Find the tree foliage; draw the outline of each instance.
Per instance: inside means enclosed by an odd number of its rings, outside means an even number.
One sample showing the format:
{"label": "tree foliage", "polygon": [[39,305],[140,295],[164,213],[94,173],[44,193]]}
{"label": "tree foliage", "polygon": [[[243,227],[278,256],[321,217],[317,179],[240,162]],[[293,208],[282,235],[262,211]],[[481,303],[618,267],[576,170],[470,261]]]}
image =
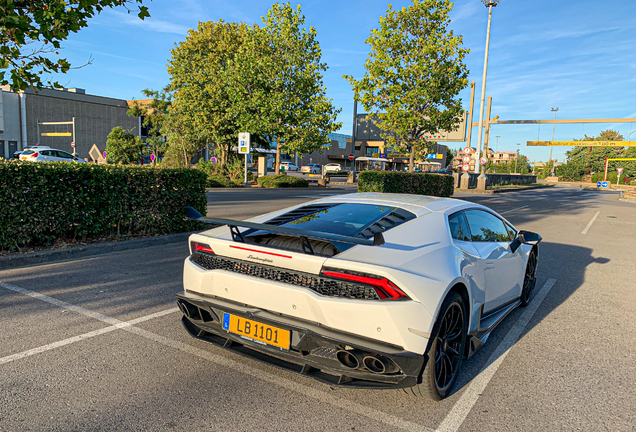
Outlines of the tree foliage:
{"label": "tree foliage", "polygon": [[242,23],[228,23],[221,20],[217,22],[200,22],[196,30],[190,30],[186,39],[172,50],[168,68],[170,76],[170,88],[173,92],[173,102],[164,129],[171,145],[177,145],[184,160],[210,143],[215,144],[221,164],[224,165],[233,146],[237,145],[237,135],[240,130],[236,116],[232,111],[232,104],[229,93],[230,90],[226,70],[236,55],[248,30],[247,25]]}
{"label": "tree foliage", "polygon": [[144,145],[139,137],[120,127],[116,127],[108,134],[106,145],[107,161],[108,163],[128,165],[137,165],[140,160]]}
{"label": "tree foliage", "polygon": [[395,11],[390,4],[385,16],[380,18],[380,28],[372,30],[371,35],[366,41],[371,50],[365,66],[366,71],[362,79],[357,80],[350,76],[344,76],[352,84],[356,100],[360,101],[363,107],[377,119],[376,123],[379,128],[387,132],[383,136],[389,145],[399,144],[411,147],[410,167],[412,171],[416,149],[429,146],[424,136],[426,132],[433,134],[452,129],[458,125],[463,112],[458,94],[467,85],[468,70],[463,61],[469,50],[462,47],[462,36],[455,36],[452,30],[447,29],[450,22],[449,14],[453,4],[448,0],[414,0],[411,6]]}
{"label": "tree foliage", "polygon": [[[14,91],[23,90],[29,87],[38,89],[43,86],[41,74],[66,73],[72,66],[65,58],[58,58],[62,40],[66,40],[71,32],[77,32],[88,25],[88,19],[105,9],[120,6],[126,7],[128,13],[135,12],[140,19],[150,16],[146,7],[142,5],[143,0],[0,0],[0,85],[10,84]],[[59,83],[44,82],[48,86],[59,87]]]}
{"label": "tree foliage", "polygon": [[[584,167],[587,174],[598,172],[604,172],[606,158],[632,158],[636,157],[636,147],[592,147],[578,146],[566,152],[566,155],[568,164],[572,162]],[[592,137],[585,135],[582,141],[623,141],[624,137],[618,132],[614,130],[609,129],[602,131],[597,137]],[[636,162],[632,161],[610,161],[607,168],[611,171],[619,167],[624,167],[624,174],[631,177],[636,176]]]}
{"label": "tree foliage", "polygon": [[165,141],[162,135],[162,130],[166,123],[166,119],[168,114],[172,96],[168,86],[162,90],[158,91],[147,89],[142,90],[142,94],[151,99],[150,103],[144,104],[134,100],[126,114],[132,117],[141,117],[143,126],[147,128],[147,132],[146,145],[156,157],[152,165],[156,165],[157,157],[162,157],[166,148]]}
{"label": "tree foliage", "polygon": [[250,132],[258,139],[269,142],[275,141],[277,150],[276,173],[279,172],[281,150],[288,153],[298,152],[305,153],[320,149],[330,143],[327,134],[340,128],[342,124],[335,121],[341,110],[333,107],[332,100],[327,99],[322,74],[328,67],[321,60],[321,51],[315,28],[305,28],[305,19],[299,6],[294,10],[289,3],[283,4],[275,3],[263,19],[263,27],[255,24],[246,32],[242,43],[225,76],[231,103],[231,112],[238,122],[242,131]]}

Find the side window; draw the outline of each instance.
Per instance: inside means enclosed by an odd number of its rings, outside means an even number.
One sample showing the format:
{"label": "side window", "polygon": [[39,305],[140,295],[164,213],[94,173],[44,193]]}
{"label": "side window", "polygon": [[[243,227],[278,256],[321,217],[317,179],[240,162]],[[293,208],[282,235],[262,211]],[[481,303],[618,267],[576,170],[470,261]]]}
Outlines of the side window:
{"label": "side window", "polygon": [[490,213],[480,210],[467,210],[465,213],[472,236],[472,241],[479,242],[509,242],[509,235],[503,221]]}
{"label": "side window", "polygon": [[68,153],[61,151],[57,151],[57,157],[65,158],[67,159],[71,159],[74,157]]}
{"label": "side window", "polygon": [[459,212],[449,216],[448,220],[451,234],[452,238],[456,240],[467,241],[471,241],[471,235],[465,218],[463,212]]}

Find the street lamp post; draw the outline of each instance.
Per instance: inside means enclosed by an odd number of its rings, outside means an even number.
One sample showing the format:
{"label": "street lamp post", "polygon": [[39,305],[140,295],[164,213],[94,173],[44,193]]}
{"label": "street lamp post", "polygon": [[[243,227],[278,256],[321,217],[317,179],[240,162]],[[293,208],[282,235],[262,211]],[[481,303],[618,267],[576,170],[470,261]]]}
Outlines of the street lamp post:
{"label": "street lamp post", "polygon": [[[556,113],[557,113],[559,109],[558,107],[556,108],[551,108],[551,111],[554,112],[554,118],[556,121]],[[553,146],[550,146],[550,155],[548,163],[552,161],[552,154]],[[552,137],[552,141],[554,141],[554,139],[555,127],[556,123],[553,123],[553,130]]]}
{"label": "street lamp post", "polygon": [[[479,117],[478,136],[478,144],[476,157],[478,160],[481,156],[482,146],[483,115],[484,113],[485,95],[486,85],[487,69],[489,46],[492,11],[492,7],[497,6],[500,0],[482,0],[485,6],[489,8],[485,55],[482,82],[482,86]],[[475,174],[481,174],[481,165],[477,162],[475,165]]]}
{"label": "street lamp post", "polygon": [[498,141],[500,137],[501,136],[496,136],[496,149],[495,153],[499,152],[498,151],[497,148],[498,150]]}
{"label": "street lamp post", "polygon": [[517,166],[519,155],[519,149],[520,143],[515,144],[517,145],[517,154],[515,160],[515,175],[516,173]]}

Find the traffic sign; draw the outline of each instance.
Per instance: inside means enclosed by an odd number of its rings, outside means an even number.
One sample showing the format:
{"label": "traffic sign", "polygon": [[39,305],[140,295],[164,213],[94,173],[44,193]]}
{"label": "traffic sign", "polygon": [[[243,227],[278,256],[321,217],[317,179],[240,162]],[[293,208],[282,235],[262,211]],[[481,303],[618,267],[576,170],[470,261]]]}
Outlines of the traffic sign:
{"label": "traffic sign", "polygon": [[472,148],[467,146],[467,148],[466,146],[463,150],[463,152],[466,154],[471,154],[472,152]]}
{"label": "traffic sign", "polygon": [[73,147],[75,147],[75,143],[73,141],[71,144],[71,147],[75,148]]}
{"label": "traffic sign", "polygon": [[485,157],[481,157],[483,158],[480,158],[480,164],[482,165],[486,165],[488,161],[489,160]]}
{"label": "traffic sign", "polygon": [[464,172],[468,172],[470,169],[470,165],[466,164],[465,163],[462,167],[462,169]]}
{"label": "traffic sign", "polygon": [[150,160],[153,161],[157,158],[156,157],[155,154],[151,154],[150,156]]}
{"label": "traffic sign", "polygon": [[463,160],[464,163],[470,163],[471,159],[472,159],[471,156],[464,156],[462,160]]}
{"label": "traffic sign", "polygon": [[349,161],[353,161],[355,157],[356,156],[352,153],[348,155],[348,159]]}
{"label": "traffic sign", "polygon": [[210,160],[211,163],[216,164],[218,162],[216,157],[211,157]]}
{"label": "traffic sign", "polygon": [[602,183],[603,182],[599,181],[597,183],[597,187],[601,187]]}
{"label": "traffic sign", "polygon": [[238,140],[239,145],[238,150],[239,154],[246,154],[246,155],[250,153],[250,134],[245,132],[241,132],[243,133],[239,133]]}
{"label": "traffic sign", "polygon": [[106,159],[107,155],[106,151],[104,151],[103,154],[102,154],[105,159]]}
{"label": "traffic sign", "polygon": [[624,169],[622,167],[618,167],[620,168],[617,168],[618,175],[621,175]]}
{"label": "traffic sign", "polygon": [[604,188],[608,188],[609,186],[609,182],[605,181],[601,182],[601,187]]}

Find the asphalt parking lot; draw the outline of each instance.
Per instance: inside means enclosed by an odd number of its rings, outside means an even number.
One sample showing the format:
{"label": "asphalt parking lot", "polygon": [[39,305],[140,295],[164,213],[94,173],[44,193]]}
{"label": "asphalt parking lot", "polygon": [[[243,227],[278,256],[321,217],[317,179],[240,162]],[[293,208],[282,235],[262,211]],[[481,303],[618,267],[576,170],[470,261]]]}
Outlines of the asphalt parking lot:
{"label": "asphalt parking lot", "polygon": [[[254,361],[191,338],[182,327],[174,294],[181,290],[182,264],[188,253],[187,244],[171,244],[0,272],[0,431],[155,430],[256,430],[473,431],[636,430],[636,273],[634,240],[636,236],[636,205],[617,201],[616,195],[563,187],[493,195],[457,195],[493,208],[520,228],[541,233],[545,241],[541,242],[537,289],[531,306],[511,313],[477,354],[465,363],[453,396],[437,403],[393,390],[332,389],[313,380]],[[354,190],[345,187],[340,189],[274,190],[252,189],[209,192],[208,216],[246,218],[322,196],[348,193]]]}

